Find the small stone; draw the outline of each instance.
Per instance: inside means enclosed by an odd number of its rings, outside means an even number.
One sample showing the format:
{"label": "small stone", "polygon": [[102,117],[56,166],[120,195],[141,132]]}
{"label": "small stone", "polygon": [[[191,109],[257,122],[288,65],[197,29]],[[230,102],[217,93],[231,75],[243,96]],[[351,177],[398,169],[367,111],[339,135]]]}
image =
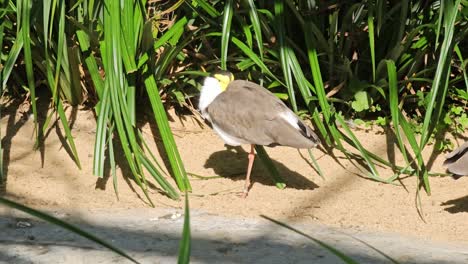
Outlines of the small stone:
{"label": "small stone", "polygon": [[27,221],[21,220],[16,223],[16,228],[31,228],[33,227],[32,223],[31,223]]}

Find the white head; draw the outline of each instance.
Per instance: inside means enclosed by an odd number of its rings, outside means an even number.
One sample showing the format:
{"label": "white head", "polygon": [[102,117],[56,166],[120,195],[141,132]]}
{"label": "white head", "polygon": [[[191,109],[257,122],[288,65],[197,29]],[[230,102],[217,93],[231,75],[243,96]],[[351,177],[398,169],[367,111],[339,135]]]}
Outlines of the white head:
{"label": "white head", "polygon": [[220,94],[227,89],[229,83],[233,81],[234,77],[232,73],[225,71],[220,71],[215,73],[205,78],[201,91],[199,103],[199,108],[204,118],[210,118],[205,114],[205,110],[212,101]]}

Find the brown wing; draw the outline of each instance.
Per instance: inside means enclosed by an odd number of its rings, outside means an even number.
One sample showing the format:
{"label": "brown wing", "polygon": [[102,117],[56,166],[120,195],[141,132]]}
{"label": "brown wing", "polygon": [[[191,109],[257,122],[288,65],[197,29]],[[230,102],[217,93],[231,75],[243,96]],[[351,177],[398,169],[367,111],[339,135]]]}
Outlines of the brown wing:
{"label": "brown wing", "polygon": [[447,170],[452,173],[456,175],[464,176],[468,176],[468,142],[463,143],[461,146],[450,153],[446,156],[447,159],[445,160],[444,165],[447,166]]}
{"label": "brown wing", "polygon": [[317,137],[310,128],[305,125],[297,118],[299,130],[294,127],[281,117],[279,113],[286,112],[290,112],[295,116],[292,111],[288,109],[284,103],[266,89],[252,82],[238,80],[231,82],[226,91],[221,94],[208,106],[207,111],[213,123],[221,129],[231,135],[244,140],[252,144],[265,145],[284,145],[299,148],[310,148],[315,146],[319,142]]}

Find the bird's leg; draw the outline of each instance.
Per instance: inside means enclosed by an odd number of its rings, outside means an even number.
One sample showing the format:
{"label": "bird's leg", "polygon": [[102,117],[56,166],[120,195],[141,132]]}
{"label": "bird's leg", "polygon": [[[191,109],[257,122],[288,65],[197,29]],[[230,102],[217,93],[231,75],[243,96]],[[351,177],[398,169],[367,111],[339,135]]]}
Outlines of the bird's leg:
{"label": "bird's leg", "polygon": [[248,156],[249,161],[247,171],[244,188],[242,196],[244,198],[246,198],[248,194],[250,186],[250,177],[254,161],[255,157],[255,153],[254,146],[252,143],[251,148],[251,150]]}

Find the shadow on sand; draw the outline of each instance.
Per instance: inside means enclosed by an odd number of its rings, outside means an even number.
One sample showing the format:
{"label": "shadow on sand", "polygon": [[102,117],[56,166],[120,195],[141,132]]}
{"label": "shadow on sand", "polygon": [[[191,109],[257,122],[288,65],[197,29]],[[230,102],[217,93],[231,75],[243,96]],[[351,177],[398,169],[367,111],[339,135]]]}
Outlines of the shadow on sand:
{"label": "shadow on sand", "polygon": [[[231,178],[235,180],[244,180],[248,162],[248,153],[240,147],[232,147],[228,146],[227,150],[220,151],[212,153],[205,163],[204,168],[212,168],[216,174],[227,178]],[[278,170],[280,174],[285,180],[287,187],[302,190],[312,190],[319,187],[319,186],[305,177],[298,173],[289,169],[284,165],[278,161],[272,160],[275,166]],[[265,185],[275,185],[273,179],[270,177],[268,172],[260,160],[261,159],[256,158],[253,166],[251,180],[254,184],[259,183]]]}
{"label": "shadow on sand", "polygon": [[458,213],[468,212],[468,195],[466,196],[444,202],[440,205],[445,206],[450,206],[444,209],[444,210],[448,212],[453,214]]}

